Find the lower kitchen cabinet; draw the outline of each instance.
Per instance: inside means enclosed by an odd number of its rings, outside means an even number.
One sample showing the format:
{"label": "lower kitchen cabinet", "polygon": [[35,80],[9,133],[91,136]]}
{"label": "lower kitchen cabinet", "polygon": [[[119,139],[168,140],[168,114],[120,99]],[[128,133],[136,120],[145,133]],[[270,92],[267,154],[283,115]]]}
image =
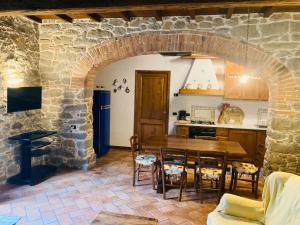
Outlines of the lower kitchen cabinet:
{"label": "lower kitchen cabinet", "polygon": [[182,136],[189,137],[189,127],[187,126],[176,126],[176,134]]}
{"label": "lower kitchen cabinet", "polygon": [[257,147],[257,131],[255,130],[246,130],[234,129],[230,129],[229,132],[229,140],[231,141],[235,141],[240,143],[242,147],[246,150],[249,159],[254,159]]}

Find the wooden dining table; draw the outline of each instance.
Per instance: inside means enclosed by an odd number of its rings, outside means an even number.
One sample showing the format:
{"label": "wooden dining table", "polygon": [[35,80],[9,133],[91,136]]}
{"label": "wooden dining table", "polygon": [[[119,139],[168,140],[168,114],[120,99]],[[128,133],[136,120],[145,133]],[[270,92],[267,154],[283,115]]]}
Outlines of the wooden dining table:
{"label": "wooden dining table", "polygon": [[[211,140],[195,139],[181,137],[171,136],[153,136],[145,140],[146,141],[142,145],[145,150],[158,154],[161,148],[173,148],[186,151],[192,154],[204,152],[227,152],[228,156],[228,161],[237,161],[247,157],[247,153],[243,147],[238,142],[228,141]],[[161,175],[160,173],[159,178],[157,185],[157,193],[162,193],[161,179]],[[223,186],[222,189],[225,190],[225,186]]]}
{"label": "wooden dining table", "polygon": [[207,152],[211,151],[212,152],[227,152],[229,160],[232,159],[241,159],[247,157],[247,153],[243,147],[238,142],[228,141],[211,140],[195,139],[179,137],[169,136],[153,136],[145,140],[143,144],[143,148],[147,150],[154,151],[158,151],[162,148],[174,148],[186,151],[190,153]]}

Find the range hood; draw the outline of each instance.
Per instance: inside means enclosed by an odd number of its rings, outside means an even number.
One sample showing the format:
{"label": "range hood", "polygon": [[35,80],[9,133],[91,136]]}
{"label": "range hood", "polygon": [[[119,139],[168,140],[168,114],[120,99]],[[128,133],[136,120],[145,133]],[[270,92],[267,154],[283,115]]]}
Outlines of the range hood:
{"label": "range hood", "polygon": [[219,90],[223,90],[224,67],[224,65],[223,61],[221,62],[216,62],[211,59],[207,58],[199,58],[197,59],[193,59],[190,69],[187,75],[184,83],[182,88],[197,89],[208,89],[209,85],[210,89]]}

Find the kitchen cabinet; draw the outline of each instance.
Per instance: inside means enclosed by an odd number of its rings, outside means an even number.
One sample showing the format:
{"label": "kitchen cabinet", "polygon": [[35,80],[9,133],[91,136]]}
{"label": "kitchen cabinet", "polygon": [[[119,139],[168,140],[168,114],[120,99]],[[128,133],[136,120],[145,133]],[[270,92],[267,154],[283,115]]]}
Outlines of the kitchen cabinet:
{"label": "kitchen cabinet", "polygon": [[249,78],[246,83],[241,83],[240,81],[241,85],[240,85],[242,92],[241,99],[250,100],[259,100],[259,86],[260,80],[256,79],[253,79]]}
{"label": "kitchen cabinet", "polygon": [[240,82],[240,78],[238,77],[225,76],[224,91],[224,98],[231,99],[253,100],[255,100],[268,101],[269,95],[269,91],[266,83],[263,79],[257,78],[249,78],[246,83],[242,83]]}
{"label": "kitchen cabinet", "polygon": [[219,137],[228,137],[228,135],[229,129],[227,128],[216,128],[216,136]]}
{"label": "kitchen cabinet", "polygon": [[257,132],[254,130],[246,130],[234,129],[230,129],[229,132],[229,140],[231,141],[235,141],[240,143],[242,147],[246,150],[249,159],[254,159],[256,151],[257,143]]}
{"label": "kitchen cabinet", "polygon": [[263,101],[268,101],[269,97],[269,89],[267,83],[266,84],[265,80],[261,79],[259,81],[259,99]]}
{"label": "kitchen cabinet", "polygon": [[224,98],[231,99],[255,100],[267,101],[269,96],[269,91],[266,82],[262,79],[257,77],[253,78],[249,77],[245,83],[240,82],[240,77],[244,74],[250,73],[252,72],[239,65],[230,62],[226,62],[225,67],[224,91]]}
{"label": "kitchen cabinet", "polygon": [[189,137],[189,127],[187,126],[176,126],[176,134],[182,136]]}
{"label": "kitchen cabinet", "polygon": [[241,99],[242,97],[242,93],[241,84],[240,80],[232,76],[226,75],[225,74],[224,85],[224,98],[233,99]]}

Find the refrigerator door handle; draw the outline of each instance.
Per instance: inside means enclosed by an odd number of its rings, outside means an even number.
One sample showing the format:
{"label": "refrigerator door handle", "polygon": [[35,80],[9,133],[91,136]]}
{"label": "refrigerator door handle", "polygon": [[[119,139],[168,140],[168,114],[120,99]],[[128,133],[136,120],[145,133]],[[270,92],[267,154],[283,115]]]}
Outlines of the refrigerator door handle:
{"label": "refrigerator door handle", "polygon": [[100,110],[103,110],[110,109],[110,105],[106,105],[104,106],[100,106]]}

